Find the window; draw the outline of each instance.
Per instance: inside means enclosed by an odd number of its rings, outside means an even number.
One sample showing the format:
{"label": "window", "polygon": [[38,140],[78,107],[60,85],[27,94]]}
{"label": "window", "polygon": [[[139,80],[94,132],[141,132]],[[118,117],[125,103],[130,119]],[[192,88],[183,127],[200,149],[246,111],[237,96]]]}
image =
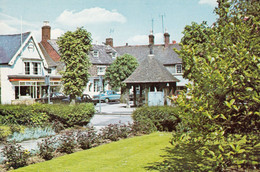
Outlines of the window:
{"label": "window", "polygon": [[25,74],[28,75],[30,74],[30,62],[26,62],[24,63],[25,65]]}
{"label": "window", "polygon": [[182,65],[181,64],[177,64],[176,67],[177,71],[176,69],[177,73],[182,73]]}
{"label": "window", "polygon": [[102,66],[99,66],[98,69],[98,75],[105,75],[106,67]]}
{"label": "window", "polygon": [[93,51],[93,56],[95,57],[99,57],[99,52],[96,50]]}
{"label": "window", "polygon": [[99,79],[94,79],[94,92],[98,92],[99,90]]}
{"label": "window", "polygon": [[116,58],[117,57],[117,53],[115,52],[112,53],[112,58]]}
{"label": "window", "polygon": [[33,74],[36,75],[42,74],[41,73],[41,68],[40,63],[33,62],[32,64],[33,66]]}
{"label": "window", "polygon": [[48,74],[51,74],[52,73],[52,69],[46,69],[48,70]]}

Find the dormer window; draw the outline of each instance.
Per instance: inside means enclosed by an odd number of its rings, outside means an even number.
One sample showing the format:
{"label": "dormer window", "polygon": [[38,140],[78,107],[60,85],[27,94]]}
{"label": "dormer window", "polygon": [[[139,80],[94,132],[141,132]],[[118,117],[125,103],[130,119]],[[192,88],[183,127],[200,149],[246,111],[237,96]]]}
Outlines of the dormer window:
{"label": "dormer window", "polygon": [[98,50],[94,50],[93,53],[94,58],[95,57],[99,57],[99,53]]}
{"label": "dormer window", "polygon": [[116,58],[117,57],[117,53],[115,52],[112,53],[112,58]]}

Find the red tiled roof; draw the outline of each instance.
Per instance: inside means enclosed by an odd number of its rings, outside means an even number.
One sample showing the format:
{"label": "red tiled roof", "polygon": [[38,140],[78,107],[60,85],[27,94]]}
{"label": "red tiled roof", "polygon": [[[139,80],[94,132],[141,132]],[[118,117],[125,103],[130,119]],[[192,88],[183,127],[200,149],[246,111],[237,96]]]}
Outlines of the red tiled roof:
{"label": "red tiled roof", "polygon": [[48,54],[55,62],[60,61],[60,56],[52,46],[46,41],[41,41],[41,43],[47,52]]}

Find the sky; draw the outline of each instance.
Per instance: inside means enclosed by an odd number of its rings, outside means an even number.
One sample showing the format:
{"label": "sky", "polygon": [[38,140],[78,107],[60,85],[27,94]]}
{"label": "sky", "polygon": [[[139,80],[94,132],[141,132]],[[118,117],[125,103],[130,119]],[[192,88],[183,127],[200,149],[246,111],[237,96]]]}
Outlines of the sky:
{"label": "sky", "polygon": [[8,34],[12,34],[31,31],[39,43],[41,40],[41,29],[44,21],[48,21],[51,28],[51,39],[55,39],[68,31],[74,31],[79,27],[84,27],[92,36],[92,43],[97,44],[102,44],[108,37],[112,37],[114,42],[114,46],[122,46],[127,43],[130,45],[144,45],[148,44],[148,36],[152,30],[155,37],[155,44],[163,44],[163,33],[167,31],[170,35],[170,41],[176,40],[179,43],[183,35],[182,33],[186,25],[191,25],[192,22],[200,23],[205,20],[210,25],[215,22],[217,17],[214,13],[214,10],[217,5],[217,0],[0,0],[0,35]]}

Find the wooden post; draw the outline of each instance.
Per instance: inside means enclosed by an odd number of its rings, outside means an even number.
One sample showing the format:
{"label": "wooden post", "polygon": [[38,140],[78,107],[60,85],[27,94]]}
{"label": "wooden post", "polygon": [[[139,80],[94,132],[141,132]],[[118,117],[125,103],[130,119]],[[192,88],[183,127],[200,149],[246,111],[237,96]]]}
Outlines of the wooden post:
{"label": "wooden post", "polygon": [[145,85],[145,105],[148,105],[148,97],[149,89],[149,85]]}
{"label": "wooden post", "polygon": [[127,84],[126,91],[126,102],[127,108],[130,108],[129,99],[129,90],[130,90],[128,85]]}
{"label": "wooden post", "polygon": [[134,87],[133,90],[134,88],[133,92],[134,90],[133,99],[134,106],[135,108],[137,104],[136,101],[136,85],[132,86]]}
{"label": "wooden post", "polygon": [[138,106],[142,106],[143,104],[142,97],[143,97],[142,93],[142,89],[143,89],[142,85],[140,85],[140,94]]}

